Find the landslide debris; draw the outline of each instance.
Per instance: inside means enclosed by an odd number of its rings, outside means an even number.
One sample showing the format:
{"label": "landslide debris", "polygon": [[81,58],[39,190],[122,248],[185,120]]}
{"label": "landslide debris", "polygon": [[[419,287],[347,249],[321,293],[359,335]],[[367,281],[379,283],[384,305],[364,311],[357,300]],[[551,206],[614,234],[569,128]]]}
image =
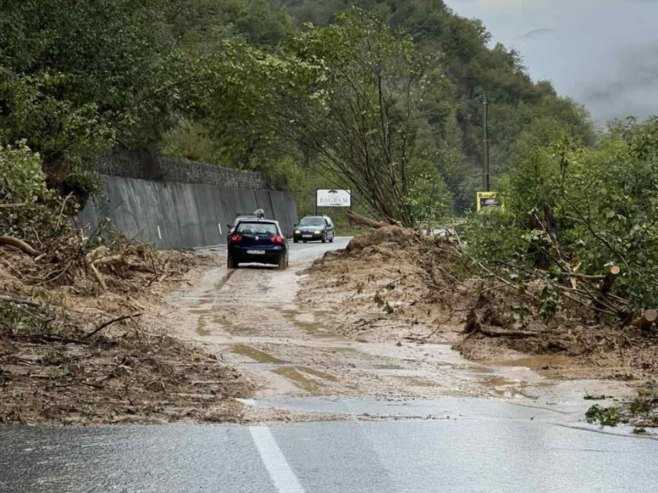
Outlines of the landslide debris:
{"label": "landslide debris", "polygon": [[541,278],[518,286],[482,270],[461,248],[457,239],[433,238],[395,226],[387,226],[354,238],[344,252],[330,252],[312,266],[314,275],[306,279],[299,300],[311,306],[332,302],[332,324],[340,334],[359,340],[374,341],[406,341],[450,343],[467,358],[492,363],[500,363],[526,355],[559,356],[565,358],[560,362],[537,366],[551,376],[566,378],[611,378],[624,379],[643,378],[658,370],[658,336],[654,330],[644,330],[631,326],[608,325],[584,316],[580,305],[560,307],[548,315],[545,285]]}
{"label": "landslide debris", "polygon": [[233,399],[248,396],[252,388],[237,371],[218,362],[214,357],[171,337],[161,327],[145,325],[141,316],[158,305],[163,294],[181,283],[190,269],[206,266],[214,261],[186,252],[157,250],[151,246],[128,240],[107,230],[86,236],[80,231],[60,224],[48,230],[42,222],[25,243],[29,248],[12,241],[0,242],[0,371],[0,422],[34,424],[155,423],[179,420],[212,421],[237,421],[241,420],[240,407]]}
{"label": "landslide debris", "polygon": [[[348,337],[370,341],[405,340],[445,341],[450,339],[450,330],[459,330],[461,311],[466,309],[460,289],[452,272],[444,267],[453,264],[452,253],[411,230],[395,226],[386,226],[370,233],[356,236],[343,251],[330,252],[313,264],[314,275],[309,277],[299,295],[301,305],[321,310],[330,302],[335,308],[332,325],[336,331]],[[451,304],[455,310],[447,310]]]}

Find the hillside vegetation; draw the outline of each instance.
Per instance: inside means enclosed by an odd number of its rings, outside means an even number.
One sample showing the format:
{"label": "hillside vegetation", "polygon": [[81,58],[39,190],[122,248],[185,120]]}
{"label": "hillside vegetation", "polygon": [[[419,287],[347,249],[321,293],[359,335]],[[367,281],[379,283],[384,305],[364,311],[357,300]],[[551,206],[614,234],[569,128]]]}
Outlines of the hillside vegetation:
{"label": "hillside vegetation", "polygon": [[594,137],[585,111],[573,102],[557,96],[549,82],[533,82],[524,71],[520,54],[499,45],[492,47],[485,27],[478,21],[457,17],[440,0],[334,2],[243,0],[100,0],[83,8],[64,0],[3,2],[0,22],[0,142],[5,146],[22,142],[41,157],[51,184],[65,194],[73,190],[81,198],[94,191],[94,180],[87,166],[97,153],[117,147],[139,148],[228,166],[266,171],[275,185],[287,185],[297,193],[303,213],[309,208],[312,189],[330,184],[351,186],[366,211],[410,223],[468,209],[481,182],[482,144],[482,98],[485,92],[490,103],[491,154],[494,182],[511,167],[511,145],[525,134],[540,134],[546,126],[559,126],[577,143],[590,144]]}

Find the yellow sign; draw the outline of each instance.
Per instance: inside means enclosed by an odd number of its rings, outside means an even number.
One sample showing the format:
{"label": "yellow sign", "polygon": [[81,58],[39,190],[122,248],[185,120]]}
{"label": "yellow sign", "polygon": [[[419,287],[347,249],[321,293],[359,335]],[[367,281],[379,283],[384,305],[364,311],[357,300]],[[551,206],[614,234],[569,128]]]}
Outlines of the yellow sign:
{"label": "yellow sign", "polygon": [[497,198],[497,192],[477,192],[476,197],[477,213],[484,213],[490,210],[500,208],[501,204]]}

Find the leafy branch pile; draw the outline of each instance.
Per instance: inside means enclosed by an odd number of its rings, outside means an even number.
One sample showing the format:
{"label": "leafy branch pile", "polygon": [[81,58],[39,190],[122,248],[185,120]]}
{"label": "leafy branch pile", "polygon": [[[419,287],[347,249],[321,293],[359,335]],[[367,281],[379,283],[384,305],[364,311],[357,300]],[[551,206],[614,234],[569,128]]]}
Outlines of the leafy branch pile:
{"label": "leafy branch pile", "polygon": [[0,247],[3,253],[0,263],[10,276],[25,285],[49,288],[69,285],[76,293],[88,295],[112,289],[116,291],[137,291],[156,281],[178,276],[187,270],[193,261],[190,255],[177,252],[161,253],[149,246],[130,242],[101,225],[86,236],[70,226],[70,215],[77,210],[76,198],[70,195],[63,199],[47,188],[39,155],[22,145],[16,148],[8,147],[0,150],[0,211]]}
{"label": "leafy branch pile", "polygon": [[548,316],[565,307],[579,307],[591,319],[648,328],[655,323],[658,304],[658,212],[656,194],[658,187],[658,120],[653,119],[640,125],[632,121],[615,123],[602,138],[600,146],[595,149],[579,147],[558,132],[544,142],[528,141],[518,143],[515,169],[500,187],[504,210],[476,218],[468,223],[466,236],[470,252],[490,271],[521,288],[534,279],[541,278],[544,284],[540,297]]}

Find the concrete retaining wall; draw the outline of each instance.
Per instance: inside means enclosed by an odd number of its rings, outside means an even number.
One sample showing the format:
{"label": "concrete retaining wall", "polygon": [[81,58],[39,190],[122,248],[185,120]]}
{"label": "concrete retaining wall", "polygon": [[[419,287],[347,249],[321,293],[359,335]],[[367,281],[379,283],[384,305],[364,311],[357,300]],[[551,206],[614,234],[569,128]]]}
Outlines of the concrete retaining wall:
{"label": "concrete retaining wall", "polygon": [[220,186],[225,189],[239,189],[266,190],[270,188],[264,173],[245,171],[181,159],[155,155],[145,151],[134,150],[130,151],[124,150],[122,151],[114,151],[101,157],[91,165],[98,174],[165,182],[192,183],[200,183]]}
{"label": "concrete retaining wall", "polygon": [[[251,212],[259,208],[264,209],[267,218],[274,218],[280,222],[284,234],[291,235],[293,226],[297,221],[297,211],[293,195],[289,192],[254,189],[265,184],[259,178],[234,176],[234,180],[225,186],[213,183],[183,183],[175,181],[156,181],[130,177],[101,174],[101,181],[106,198],[90,201],[77,219],[80,226],[93,228],[105,216],[128,237],[151,243],[161,248],[209,246],[226,242],[227,227],[238,213]],[[238,187],[237,179],[249,183],[251,189]]]}

